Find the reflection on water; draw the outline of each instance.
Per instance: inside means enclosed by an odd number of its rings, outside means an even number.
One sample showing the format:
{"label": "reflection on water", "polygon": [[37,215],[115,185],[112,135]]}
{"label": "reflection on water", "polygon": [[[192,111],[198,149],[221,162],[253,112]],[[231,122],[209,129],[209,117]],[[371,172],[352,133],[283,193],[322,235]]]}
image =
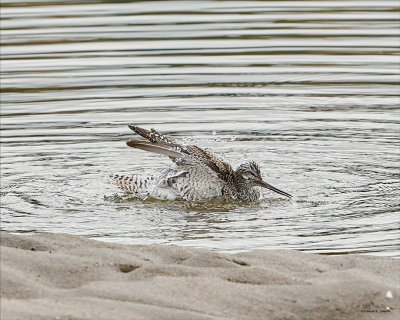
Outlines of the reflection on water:
{"label": "reflection on water", "polygon": [[[291,248],[330,254],[345,253],[368,253],[399,257],[399,94],[398,1],[234,1],[188,1],[136,2],[112,1],[50,2],[5,0],[2,4],[1,125],[2,135],[1,163],[2,229],[21,232],[44,231],[74,233],[104,240],[128,243],[171,243],[233,251],[261,248]],[[262,201],[251,204],[215,202],[197,203],[138,201],[114,188],[108,181],[108,173],[152,173],[169,165],[168,160],[125,147],[125,143],[132,135],[126,124],[131,121],[145,127],[153,127],[181,141],[188,138],[237,164],[246,157],[260,163],[265,180],[295,195],[295,200],[289,201],[265,190]]]}

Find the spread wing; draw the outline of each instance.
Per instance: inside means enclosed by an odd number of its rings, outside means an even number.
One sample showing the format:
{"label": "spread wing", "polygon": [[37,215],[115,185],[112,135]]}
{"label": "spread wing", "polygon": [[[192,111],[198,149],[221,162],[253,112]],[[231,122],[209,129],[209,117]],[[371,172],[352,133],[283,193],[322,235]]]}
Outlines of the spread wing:
{"label": "spread wing", "polygon": [[127,141],[127,145],[131,147],[167,156],[178,165],[202,165],[207,167],[216,173],[221,180],[228,181],[235,178],[235,173],[232,167],[226,162],[220,159],[208,151],[193,145],[181,145],[169,139],[158,132],[153,128],[149,130],[130,124],[127,126],[136,133],[149,141],[131,140]]}

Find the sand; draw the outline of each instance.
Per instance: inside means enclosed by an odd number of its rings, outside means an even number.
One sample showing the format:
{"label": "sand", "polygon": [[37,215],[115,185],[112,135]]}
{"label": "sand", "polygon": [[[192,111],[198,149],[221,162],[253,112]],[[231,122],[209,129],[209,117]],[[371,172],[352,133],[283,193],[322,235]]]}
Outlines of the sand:
{"label": "sand", "polygon": [[400,261],[392,258],[354,255],[328,256],[288,250],[258,250],[236,254],[226,254],[205,250],[169,245],[123,245],[106,243],[72,235],[54,234],[18,235],[1,232],[1,319],[186,319],[319,319],[400,319]]}

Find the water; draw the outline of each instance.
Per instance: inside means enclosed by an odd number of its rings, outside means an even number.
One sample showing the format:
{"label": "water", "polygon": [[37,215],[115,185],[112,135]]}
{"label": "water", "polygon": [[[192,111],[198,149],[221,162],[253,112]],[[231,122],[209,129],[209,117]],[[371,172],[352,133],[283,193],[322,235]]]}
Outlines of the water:
{"label": "water", "polygon": [[[399,25],[398,1],[182,1],[142,2],[106,1],[52,2],[4,0],[2,4],[2,132],[1,229],[16,232],[61,232],[82,235],[101,240],[125,243],[172,243],[232,252],[261,248],[288,248],[329,254],[362,253],[399,257],[399,187]],[[144,127],[153,127],[180,141],[190,136],[199,145],[210,148],[236,165],[245,158],[256,160],[260,164],[265,181],[294,195],[292,202],[266,190],[261,201],[250,205],[218,203],[191,204],[179,202],[139,201],[130,198],[110,184],[107,177],[111,173],[152,173],[169,166],[169,160],[127,147],[124,142],[133,136],[126,124],[131,121]]]}

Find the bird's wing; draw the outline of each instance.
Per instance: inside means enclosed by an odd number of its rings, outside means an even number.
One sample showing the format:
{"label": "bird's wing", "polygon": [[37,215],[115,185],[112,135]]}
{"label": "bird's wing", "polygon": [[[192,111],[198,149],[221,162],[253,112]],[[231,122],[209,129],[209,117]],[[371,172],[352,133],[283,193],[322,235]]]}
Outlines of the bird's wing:
{"label": "bird's wing", "polygon": [[169,139],[157,131],[153,128],[149,130],[136,126],[132,124],[129,124],[128,127],[133,131],[139,135],[146,139],[152,143],[160,143],[170,145],[174,145],[177,144],[173,141]]}
{"label": "bird's wing", "polygon": [[129,128],[150,142],[145,141],[131,140],[127,141],[128,146],[151,152],[168,156],[174,162],[178,165],[201,165],[209,168],[216,173],[221,180],[226,181],[234,179],[235,173],[232,167],[226,162],[220,159],[210,152],[194,145],[181,145],[165,137],[154,129],[148,130],[129,123]]}
{"label": "bird's wing", "polygon": [[187,158],[186,154],[179,151],[175,148],[173,146],[165,145],[157,143],[153,143],[145,141],[141,141],[132,139],[128,141],[127,140],[127,145],[130,147],[139,149],[159,154],[165,155],[169,157],[176,163],[178,158],[183,160]]}
{"label": "bird's wing", "polygon": [[167,138],[153,128],[149,130],[130,124],[127,126],[136,133],[144,138],[149,141],[140,141],[134,139],[127,141],[127,145],[131,147],[151,152],[168,156],[173,161],[178,164],[183,162],[184,160],[188,160],[188,154],[184,152],[184,150],[182,146]]}
{"label": "bird's wing", "polygon": [[230,164],[224,161],[208,151],[198,147],[194,145],[185,146],[192,159],[194,159],[194,162],[201,164],[209,168],[216,173],[221,180],[225,181],[229,181],[235,177],[235,173],[233,169]]}

